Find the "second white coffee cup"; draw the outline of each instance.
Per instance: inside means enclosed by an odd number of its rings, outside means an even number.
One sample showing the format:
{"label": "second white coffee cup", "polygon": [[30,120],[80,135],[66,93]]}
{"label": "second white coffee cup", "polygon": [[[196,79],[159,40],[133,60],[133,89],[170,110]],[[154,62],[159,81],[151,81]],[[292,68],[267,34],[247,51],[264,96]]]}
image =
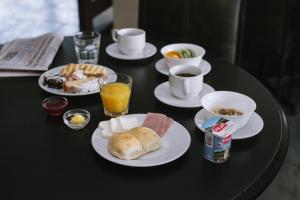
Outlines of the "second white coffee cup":
{"label": "second white coffee cup", "polygon": [[169,83],[170,89],[173,95],[179,98],[186,99],[192,97],[197,96],[202,89],[203,83],[203,75],[200,68],[195,66],[187,65],[179,65],[172,67],[169,71]]}
{"label": "second white coffee cup", "polygon": [[142,52],[145,47],[146,39],[146,35],[144,30],[136,28],[125,28],[123,29],[114,29],[112,32],[112,39],[116,42],[117,42],[119,50],[123,53],[129,55],[137,54],[141,52]]}

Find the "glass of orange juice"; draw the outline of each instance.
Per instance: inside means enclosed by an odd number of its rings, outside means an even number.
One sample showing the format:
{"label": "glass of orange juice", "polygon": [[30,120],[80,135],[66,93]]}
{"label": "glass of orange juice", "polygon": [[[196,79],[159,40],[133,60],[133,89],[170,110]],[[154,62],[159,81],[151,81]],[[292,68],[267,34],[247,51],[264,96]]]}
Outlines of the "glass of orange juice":
{"label": "glass of orange juice", "polygon": [[120,73],[112,73],[99,80],[100,88],[100,94],[102,101],[105,115],[111,117],[116,117],[127,114],[128,113],[129,103],[131,92],[132,83],[132,79],[129,75]]}

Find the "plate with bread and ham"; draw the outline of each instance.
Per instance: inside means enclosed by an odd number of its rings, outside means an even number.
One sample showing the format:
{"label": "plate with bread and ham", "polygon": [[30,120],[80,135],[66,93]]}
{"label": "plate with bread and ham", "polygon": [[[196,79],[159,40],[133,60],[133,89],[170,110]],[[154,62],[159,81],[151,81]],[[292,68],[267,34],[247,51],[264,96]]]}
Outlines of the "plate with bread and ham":
{"label": "plate with bread and ham", "polygon": [[171,118],[161,113],[149,113],[145,114],[134,114],[126,115],[100,122],[98,127],[94,132],[91,139],[92,145],[96,152],[102,157],[107,160],[117,164],[134,167],[150,167],[165,164],[175,160],[184,154],[188,149],[190,145],[191,139],[190,135],[186,128]]}
{"label": "plate with bread and ham", "polygon": [[38,81],[40,87],[44,90],[50,93],[58,95],[71,96],[80,96],[98,93],[99,91],[99,86],[98,82],[99,78],[103,78],[110,73],[116,73],[111,69],[105,66],[90,64],[77,64],[71,63],[66,65],[57,67],[49,70],[43,73],[40,77]]}

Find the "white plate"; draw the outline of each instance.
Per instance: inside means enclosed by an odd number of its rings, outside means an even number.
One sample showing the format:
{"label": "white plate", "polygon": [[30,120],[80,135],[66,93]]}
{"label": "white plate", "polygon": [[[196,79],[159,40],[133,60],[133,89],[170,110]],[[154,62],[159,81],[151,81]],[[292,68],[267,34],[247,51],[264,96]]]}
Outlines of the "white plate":
{"label": "white plate", "polygon": [[[99,92],[99,89],[97,90],[92,91],[88,92],[74,93],[70,93],[64,92],[64,90],[63,89],[59,89],[51,88],[46,85],[42,84],[44,83],[44,76],[48,74],[59,74],[59,72],[66,66],[64,65],[65,66],[60,66],[49,70],[43,73],[39,78],[38,83],[41,88],[47,92],[58,95],[69,96],[82,96],[87,95],[94,94]],[[107,72],[110,73],[116,73],[111,69],[101,65],[102,67],[106,68]]]}
{"label": "white plate", "polygon": [[[133,160],[122,160],[117,158],[110,154],[107,148],[108,143],[107,139],[101,137],[98,128],[94,132],[91,139],[92,145],[95,150],[99,155],[108,160],[117,164],[135,167],[147,167],[160,165],[165,164],[177,159],[181,156],[186,152],[190,145],[191,140],[189,132],[182,125],[175,121],[174,120],[171,126],[161,139],[161,148],[155,151],[148,153],[137,159]],[[142,125],[145,118],[147,114],[133,114],[129,115],[125,115],[124,117],[136,117],[140,125]]]}
{"label": "white plate", "polygon": [[154,91],[154,94],[157,99],[163,103],[167,104],[168,105],[177,107],[188,108],[200,107],[202,106],[201,101],[202,97],[207,94],[215,91],[211,86],[205,83],[203,83],[203,85],[202,89],[198,95],[199,96],[188,98],[190,99],[181,99],[174,96],[171,92],[169,88],[169,82],[167,81],[157,86]]}
{"label": "white plate", "polygon": [[[236,140],[239,139],[244,139],[252,137],[258,134],[263,129],[264,123],[262,118],[255,112],[251,115],[251,116],[247,124],[233,133],[231,138]],[[206,110],[202,109],[195,115],[194,121],[196,125],[200,130],[204,132],[205,131],[202,127],[202,123],[206,121],[207,120],[205,116],[205,111]]]}
{"label": "white plate", "polygon": [[157,48],[152,44],[148,43],[147,42],[144,49],[141,53],[133,55],[127,55],[120,52],[118,48],[117,43],[113,43],[108,46],[107,46],[106,50],[107,54],[111,56],[112,57],[124,60],[133,60],[144,59],[152,56],[157,52]]}
{"label": "white plate", "polygon": [[[162,74],[167,75],[168,77],[169,73],[169,69],[165,63],[165,59],[164,58],[160,59],[160,60],[156,62],[155,66],[156,70]],[[203,73],[203,75],[204,75],[208,74],[211,70],[211,65],[205,60],[203,58],[200,64],[200,66],[199,66]]]}

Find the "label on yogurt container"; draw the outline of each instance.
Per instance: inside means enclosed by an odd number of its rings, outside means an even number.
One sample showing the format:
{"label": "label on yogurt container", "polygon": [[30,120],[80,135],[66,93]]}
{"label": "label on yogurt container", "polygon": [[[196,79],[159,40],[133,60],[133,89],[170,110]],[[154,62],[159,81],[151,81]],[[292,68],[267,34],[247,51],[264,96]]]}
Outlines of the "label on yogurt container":
{"label": "label on yogurt container", "polygon": [[205,130],[204,152],[204,157],[209,160],[215,163],[222,163],[226,161],[229,157],[230,155],[230,151],[232,136],[232,134],[237,128],[236,124],[223,118],[219,117],[214,117],[207,120],[204,124],[203,122],[202,126]]}

